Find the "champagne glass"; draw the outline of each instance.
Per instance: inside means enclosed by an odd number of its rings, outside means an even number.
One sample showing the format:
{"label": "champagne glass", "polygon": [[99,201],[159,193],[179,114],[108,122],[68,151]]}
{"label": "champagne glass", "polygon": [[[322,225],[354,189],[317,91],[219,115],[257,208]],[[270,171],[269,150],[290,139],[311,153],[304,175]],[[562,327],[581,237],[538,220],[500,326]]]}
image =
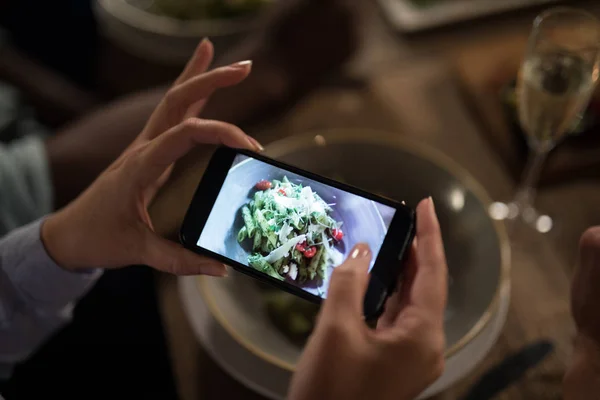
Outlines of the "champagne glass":
{"label": "champagne glass", "polygon": [[523,176],[513,201],[508,204],[494,203],[489,211],[494,219],[502,219],[519,220],[541,232],[548,232],[552,227],[552,218],[537,213],[533,204],[536,186],[544,163],[549,153],[579,122],[589,102],[599,77],[600,33],[600,24],[594,16],[584,11],[572,8],[558,7],[544,12],[535,19],[529,40],[526,54],[519,73],[517,87],[519,121],[526,136],[530,152]]}

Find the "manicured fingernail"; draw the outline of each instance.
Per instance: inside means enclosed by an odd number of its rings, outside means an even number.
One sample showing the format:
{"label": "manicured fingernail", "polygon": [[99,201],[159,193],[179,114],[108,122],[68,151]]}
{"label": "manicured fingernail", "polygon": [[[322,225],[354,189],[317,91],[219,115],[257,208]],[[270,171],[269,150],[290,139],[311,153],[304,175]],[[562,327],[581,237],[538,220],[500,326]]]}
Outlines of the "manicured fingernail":
{"label": "manicured fingernail", "polygon": [[205,265],[203,274],[210,276],[219,277],[224,277],[228,276],[228,272],[226,266],[223,264],[214,264],[210,265]]}
{"label": "manicured fingernail", "polygon": [[257,140],[250,136],[248,136],[248,138],[252,143],[257,151],[261,152],[264,151],[264,148]]}
{"label": "manicured fingernail", "polygon": [[255,151],[259,152],[265,149],[253,138],[249,136],[246,136],[247,141],[249,145],[249,147]]}
{"label": "manicured fingernail", "polygon": [[210,43],[210,39],[208,37],[204,37],[201,41],[198,47],[199,49],[204,47],[205,46]]}
{"label": "manicured fingernail", "polygon": [[433,199],[430,195],[428,198],[429,202],[430,211],[435,214],[435,207]]}
{"label": "manicured fingernail", "polygon": [[247,136],[246,138],[248,145],[249,148],[254,150],[257,151],[258,151],[255,144],[251,138],[252,137]]}
{"label": "manicured fingernail", "polygon": [[239,69],[246,68],[252,66],[252,60],[246,60],[244,61],[238,62],[231,65],[230,67],[232,68]]}
{"label": "manicured fingernail", "polygon": [[362,244],[355,246],[350,255],[351,260],[352,259],[357,259],[366,258],[370,256],[370,250],[368,246],[363,244]]}

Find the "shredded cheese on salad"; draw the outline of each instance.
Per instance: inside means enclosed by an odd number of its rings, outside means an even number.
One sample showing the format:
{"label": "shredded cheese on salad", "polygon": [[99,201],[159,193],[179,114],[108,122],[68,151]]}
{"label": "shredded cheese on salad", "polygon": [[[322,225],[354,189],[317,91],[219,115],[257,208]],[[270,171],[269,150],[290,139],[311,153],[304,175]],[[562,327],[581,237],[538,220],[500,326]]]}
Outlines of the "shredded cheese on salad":
{"label": "shredded cheese on salad", "polygon": [[252,252],[248,258],[249,265],[279,280],[287,279],[302,284],[310,281],[325,280],[327,267],[341,262],[339,252],[335,250],[335,245],[343,240],[342,223],[334,220],[330,215],[333,204],[328,204],[310,187],[292,183],[284,176],[282,180],[261,181],[256,184],[256,191],[250,201],[241,208],[244,225],[240,230],[237,238],[239,242],[252,241]]}

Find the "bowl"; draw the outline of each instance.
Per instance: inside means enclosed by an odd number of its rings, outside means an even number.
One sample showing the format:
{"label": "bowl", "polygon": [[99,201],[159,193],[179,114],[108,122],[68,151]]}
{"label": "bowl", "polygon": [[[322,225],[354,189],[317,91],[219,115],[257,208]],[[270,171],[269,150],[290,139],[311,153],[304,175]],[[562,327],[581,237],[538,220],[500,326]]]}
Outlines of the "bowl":
{"label": "bowl", "polygon": [[[308,179],[291,172],[284,174],[272,166],[257,160],[243,156],[236,159],[237,163],[230,170],[213,209],[203,230],[211,234],[201,235],[200,246],[241,263],[247,265],[249,256],[252,252],[251,239],[238,243],[238,233],[244,225],[241,208],[250,201],[256,191],[255,184],[262,180],[282,180],[285,176],[292,184],[300,184],[304,187],[308,186],[328,204],[333,204],[330,216],[336,221],[342,223],[345,238],[334,247],[340,261],[348,257],[354,243],[367,243],[374,253],[378,252],[388,229],[382,216],[383,212],[389,224],[393,216],[382,206],[380,211],[378,205],[374,202]],[[317,296],[326,296],[326,290],[334,267],[328,267],[324,278],[301,285],[304,290]]]}
{"label": "bowl", "polygon": [[225,52],[236,44],[257,26],[259,15],[222,19],[182,20],[170,17],[158,15],[137,6],[126,0],[95,0],[94,9],[99,25],[106,36],[134,55],[146,59],[157,62],[174,65],[181,65],[185,64],[202,38],[209,37],[215,46],[216,56]]}
{"label": "bowl", "polygon": [[[487,210],[491,200],[483,188],[459,165],[442,154],[422,144],[402,138],[398,134],[363,130],[336,130],[292,137],[276,142],[267,147],[267,155],[298,167],[348,183],[374,193],[379,193],[414,206],[423,198],[431,195],[434,199],[441,226],[449,269],[449,295],[445,318],[445,330],[447,341],[446,357],[450,357],[478,336],[488,323],[496,308],[501,293],[506,292],[509,284],[510,249],[504,225],[488,216]],[[294,344],[273,326],[262,301],[260,288],[249,278],[233,273],[229,279],[198,278],[201,293],[211,313],[236,341],[260,358],[286,370],[293,371],[303,348]]]}

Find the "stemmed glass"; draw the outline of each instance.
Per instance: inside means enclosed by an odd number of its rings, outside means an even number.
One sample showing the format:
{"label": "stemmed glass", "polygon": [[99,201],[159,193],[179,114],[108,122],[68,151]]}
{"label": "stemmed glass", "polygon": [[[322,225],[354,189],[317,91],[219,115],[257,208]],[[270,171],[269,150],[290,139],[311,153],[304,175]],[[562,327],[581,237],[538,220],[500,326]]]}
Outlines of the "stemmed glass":
{"label": "stemmed glass", "polygon": [[529,39],[527,51],[518,76],[517,91],[519,120],[522,128],[526,135],[530,152],[523,176],[513,201],[507,204],[494,203],[490,209],[491,217],[499,219],[519,220],[541,232],[548,232],[552,227],[552,220],[547,216],[539,214],[534,207],[533,202],[536,188],[543,165],[549,153],[578,123],[589,102],[599,77],[600,43],[600,24],[594,16],[584,11],[572,8],[558,7],[544,12],[535,19]]}

